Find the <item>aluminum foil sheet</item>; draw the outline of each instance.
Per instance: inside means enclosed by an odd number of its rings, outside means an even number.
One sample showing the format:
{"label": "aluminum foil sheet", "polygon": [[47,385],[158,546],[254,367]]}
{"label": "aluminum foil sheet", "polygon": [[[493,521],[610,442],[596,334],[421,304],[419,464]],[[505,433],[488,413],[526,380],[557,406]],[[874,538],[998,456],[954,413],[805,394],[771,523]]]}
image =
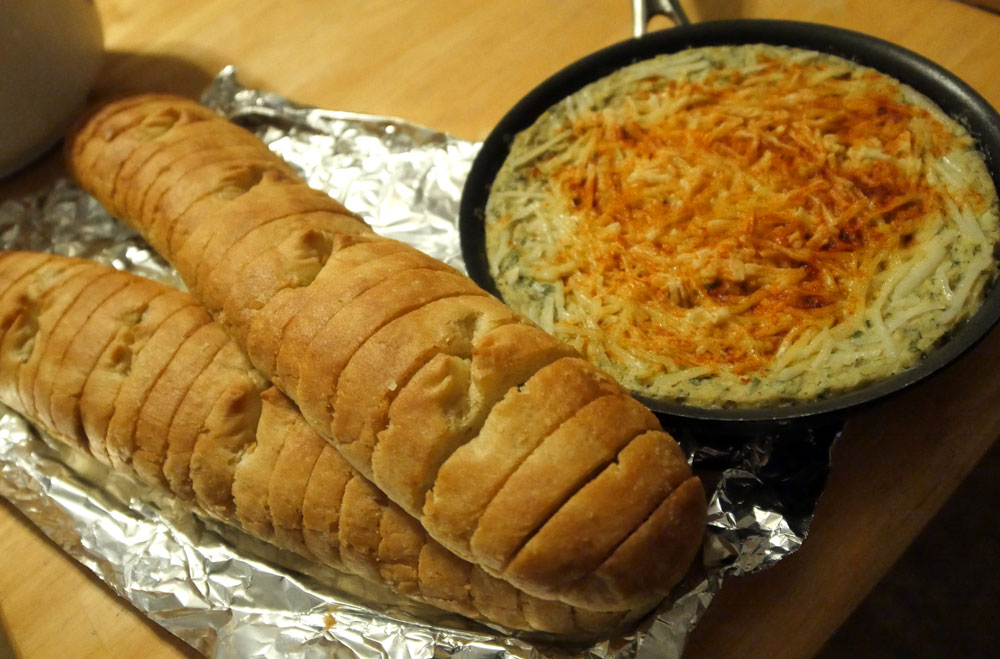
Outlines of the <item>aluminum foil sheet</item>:
{"label": "aluminum foil sheet", "polygon": [[[208,657],[302,657],[481,658],[578,656],[599,658],[680,657],[688,635],[728,576],[767,568],[802,545],[829,467],[829,451],[839,429],[793,430],[734,442],[675,431],[711,495],[710,522],[701,561],[674,596],[627,634],[582,647],[572,647],[494,629],[399,598],[381,588],[283,552],[214,521],[203,519],[170,499],[37,432],[19,416],[0,406],[0,492],[55,542],[140,611]],[[393,118],[358,115],[302,106],[275,95],[241,87],[232,68],[226,68],[204,94],[203,102],[256,132],[270,147],[299,169],[311,185],[327,191],[364,217],[379,233],[402,240],[462,270],[457,221],[462,184],[480,145]],[[176,274],[139,236],[110,218],[92,198],[65,180],[25,199],[0,205],[0,248],[36,250],[85,257],[183,288]]]}

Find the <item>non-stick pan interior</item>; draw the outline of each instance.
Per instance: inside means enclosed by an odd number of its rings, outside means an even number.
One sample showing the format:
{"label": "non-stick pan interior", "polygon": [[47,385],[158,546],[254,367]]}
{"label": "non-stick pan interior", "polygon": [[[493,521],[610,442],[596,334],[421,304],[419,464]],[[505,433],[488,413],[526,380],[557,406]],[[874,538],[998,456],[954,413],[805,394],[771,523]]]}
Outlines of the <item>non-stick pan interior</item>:
{"label": "non-stick pan interior", "polygon": [[[769,20],[734,20],[675,27],[613,45],[581,59],[543,82],[511,109],[488,136],[471,169],[464,189],[460,209],[461,248],[470,276],[489,291],[499,296],[490,276],[486,257],[483,213],[492,182],[507,155],[513,137],[559,100],[588,84],[624,66],[661,54],[703,46],[763,43],[804,48],[833,54],[886,73],[926,95],[967,128],[981,149],[995,184],[1000,188],[1000,115],[977,92],[944,68],[905,48],[864,34],[818,24]],[[681,419],[758,424],[777,423],[839,415],[857,406],[883,398],[905,388],[950,364],[984,336],[1000,317],[1000,287],[994,281],[980,310],[916,366],[902,373],[851,392],[816,401],[779,407],[709,409],[645,399],[640,399],[657,413]]]}

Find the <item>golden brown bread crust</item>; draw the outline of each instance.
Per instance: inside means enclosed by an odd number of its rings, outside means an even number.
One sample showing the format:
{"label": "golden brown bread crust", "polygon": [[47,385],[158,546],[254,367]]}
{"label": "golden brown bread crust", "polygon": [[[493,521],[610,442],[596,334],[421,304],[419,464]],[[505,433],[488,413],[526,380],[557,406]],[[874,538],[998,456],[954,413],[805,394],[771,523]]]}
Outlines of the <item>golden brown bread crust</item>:
{"label": "golden brown bread crust", "polygon": [[[144,95],[139,99],[142,103],[134,103],[132,99],[106,106],[103,111],[92,116],[83,130],[93,139],[75,142],[70,148],[73,156],[71,160],[91,169],[99,169],[108,174],[97,184],[100,188],[102,196],[112,200],[119,170],[134,151],[125,144],[114,140],[118,135],[128,132],[134,135],[143,135],[146,141],[165,132],[172,127],[192,121],[199,121],[211,118],[209,109],[192,106],[176,106],[166,98],[155,95]],[[146,109],[141,113],[129,112],[126,108],[140,106]],[[97,146],[101,141],[107,144],[115,143],[118,147],[108,149]]]}
{"label": "golden brown bread crust", "polygon": [[199,335],[199,330],[210,322],[205,311],[196,305],[190,305],[173,314],[152,331],[147,342],[137,351],[132,351],[128,358],[127,375],[122,381],[115,398],[105,434],[105,446],[112,465],[118,468],[130,466],[135,449],[134,433],[138,416],[154,385],[168,368],[175,355],[184,354],[184,348],[189,345],[200,345],[204,338]]}
{"label": "golden brown bread crust", "polygon": [[[341,206],[310,189],[253,136],[227,126],[193,169],[169,175],[174,166],[158,164],[159,176],[119,153],[158,151],[151,143],[163,140],[180,155],[189,116],[201,119],[189,100],[161,98],[110,110],[104,127],[70,136],[71,167],[81,184],[104,202],[108,191],[97,180],[117,177],[122,170],[151,187],[138,216],[127,218],[175,266],[193,293],[236,337],[257,368],[297,403],[310,425],[334,445],[363,476],[415,518],[450,551],[537,596],[595,609],[625,611],[663,598],[698,551],[705,514],[704,498],[686,496],[702,488],[648,412],[583,359],[565,357],[557,341],[483,292],[466,277],[405,246],[373,236]],[[593,515],[599,492],[612,491],[621,456],[649,443],[669,445],[658,455],[685,474],[669,493],[656,490],[662,506],[651,512],[653,494],[633,495],[602,504],[622,509],[621,515]],[[291,232],[305,231],[318,214],[341,217],[348,226],[321,235],[364,236],[363,240],[307,240],[305,252],[249,246],[287,224]],[[583,382],[581,393],[562,383],[533,387],[558,362],[568,382]],[[569,529],[592,548],[567,562],[563,532]],[[253,271],[253,255],[268,254],[267,275],[233,295]],[[491,460],[502,467],[499,476],[461,478],[462,470],[472,465],[487,470]],[[518,340],[490,358],[491,347],[510,326],[517,326]],[[497,431],[542,425],[519,440]],[[159,118],[173,102],[176,127]],[[372,548],[354,547],[359,566]],[[666,554],[674,564],[665,569],[655,565]],[[545,390],[541,396],[521,395],[529,389]],[[491,456],[488,461],[475,458],[476,449]],[[231,157],[237,147],[252,155]],[[533,496],[514,496],[526,487]]]}
{"label": "golden brown bread crust", "polygon": [[[178,364],[184,364],[184,368],[167,368],[156,381],[146,397],[147,401],[156,400],[158,405],[143,404],[136,419],[134,447],[132,454],[132,467],[144,480],[170,488],[170,481],[166,478],[165,463],[169,461],[168,453],[171,449],[176,452],[178,442],[169,443],[169,431],[186,396],[203,372],[210,366],[227,341],[227,337],[215,323],[206,323],[180,346],[173,358]],[[188,435],[191,448],[198,431],[193,429]],[[175,485],[175,491],[181,491],[180,487]]]}
{"label": "golden brown bread crust", "polygon": [[[0,290],[0,369],[12,375],[0,384],[0,400],[21,405],[16,374],[22,361],[27,358],[26,351],[30,349],[30,341],[37,329],[34,325],[34,314],[30,312],[37,306],[40,293],[35,285],[37,272],[53,257],[39,254],[22,259],[0,258],[0,276],[5,278],[6,286]],[[53,276],[43,269],[47,276]]]}
{"label": "golden brown bread crust", "polygon": [[71,302],[54,333],[47,341],[48,347],[46,353],[39,360],[32,394],[35,401],[36,415],[50,425],[56,425],[53,408],[53,401],[67,384],[60,379],[60,368],[67,352],[79,334],[80,327],[84,325],[95,309],[108,297],[127,285],[128,279],[116,272],[109,272],[94,279],[92,283],[84,287]]}
{"label": "golden brown bread crust", "polygon": [[[0,342],[4,347],[0,377],[0,401],[23,413],[25,407],[15,384],[26,381],[25,390],[55,398],[63,378],[39,378],[50,358],[72,385],[61,393],[63,424],[57,428],[35,418],[35,423],[55,437],[83,449],[110,448],[114,466],[274,545],[364,576],[403,595],[476,619],[519,629],[575,634],[605,631],[642,611],[582,611],[560,602],[542,602],[453,555],[429,538],[422,527],[351,467],[333,447],[310,428],[292,402],[257,375],[241,351],[189,296],[151,281],[85,261],[20,252],[0,252]],[[69,290],[101,303],[92,305],[76,339],[61,353],[54,328],[61,326],[71,312],[64,301]],[[114,371],[112,395],[83,384],[92,374]],[[98,437],[81,422],[89,414],[104,419],[109,437]],[[31,354],[43,355],[33,382],[21,373]],[[108,296],[109,278],[124,284]],[[72,349],[90,344],[96,346],[87,352]],[[32,333],[11,332],[21,327],[32,328]],[[84,278],[92,283],[78,290]]]}
{"label": "golden brown bread crust", "polygon": [[[77,403],[86,384],[88,374],[93,371],[99,359],[120,328],[135,326],[149,302],[161,292],[149,288],[129,275],[123,275],[128,283],[101,303],[78,328],[78,332],[68,347],[54,379],[58,386],[53,390],[50,404],[52,420],[55,428],[61,435],[85,437]],[[91,339],[95,337],[107,337],[107,342]],[[111,313],[103,311],[106,307]],[[66,358],[72,356],[72,360]]]}
{"label": "golden brown bread crust", "polygon": [[147,304],[128,309],[128,320],[114,331],[91,370],[84,374],[84,383],[80,395],[89,401],[88,406],[76,405],[76,414],[79,418],[91,451],[107,464],[112,464],[107,443],[107,432],[113,414],[116,399],[131,367],[133,355],[142,351],[156,329],[175,315],[195,306],[186,296],[165,292],[151,298]]}
{"label": "golden brown bread crust", "polygon": [[57,347],[59,343],[58,336],[65,326],[61,323],[64,313],[72,304],[82,289],[101,273],[95,272],[79,263],[72,263],[53,276],[53,283],[57,284],[41,292],[32,303],[38,305],[42,310],[39,315],[37,333],[31,337],[30,347],[26,346],[27,353],[17,369],[18,393],[22,405],[29,415],[42,417],[45,422],[49,422],[39,410],[41,401],[36,400],[34,389],[35,380],[44,354],[50,346]]}
{"label": "golden brown bread crust", "polygon": [[[565,513],[574,501],[570,500],[570,495],[580,489],[580,483],[589,484],[593,475],[612,462],[632,438],[656,427],[656,420],[652,413],[641,407],[628,407],[629,415],[616,414],[619,393],[595,399],[562,424],[525,458],[496,494],[479,518],[477,528],[470,539],[470,548],[488,570],[500,571],[508,566],[524,544],[523,539],[538,540],[550,531],[546,521],[558,513]],[[596,537],[586,529],[575,529],[576,533],[595,543]],[[584,575],[577,574],[561,575],[557,569],[553,577],[574,580]],[[555,461],[566,467],[555,472],[548,466]],[[554,541],[573,542],[573,538],[555,537]],[[586,519],[598,514],[587,510]],[[565,552],[560,558],[567,559]]]}
{"label": "golden brown bread crust", "polygon": [[[283,447],[285,436],[281,429],[286,420],[292,417],[283,407],[284,397],[272,387],[261,393],[262,403],[261,415],[258,421],[256,441],[250,445],[239,466],[233,483],[233,495],[236,515],[245,531],[264,540],[273,541],[275,531],[270,506],[270,480],[273,474],[275,465]],[[318,557],[328,563],[339,564],[339,559],[328,560],[324,557]]]}
{"label": "golden brown bread crust", "polygon": [[[464,283],[447,276],[452,271],[429,256],[410,250],[400,242],[380,240],[351,246],[332,256],[310,286],[290,290],[286,299],[277,296],[267,303],[267,312],[252,320],[248,341],[258,326],[280,327],[280,331],[261,344],[249,343],[248,348],[259,356],[263,365],[272,364],[273,378],[286,391],[298,391],[302,366],[306,363],[302,356],[316,343],[321,351],[324,340],[337,345],[336,327],[331,320],[353,301],[360,299],[363,308],[366,293],[377,285],[392,287],[397,280],[405,281],[413,277],[428,279],[432,273],[440,273],[460,291],[473,290]],[[322,329],[332,325],[333,336],[325,340]],[[295,313],[290,318],[285,313]]]}
{"label": "golden brown bread crust", "polygon": [[316,435],[300,415],[290,413],[282,431],[285,440],[274,462],[268,492],[267,504],[273,524],[276,544],[291,548],[302,555],[311,556],[305,540],[303,528],[303,508],[307,487],[312,473],[326,443],[316,441]]}

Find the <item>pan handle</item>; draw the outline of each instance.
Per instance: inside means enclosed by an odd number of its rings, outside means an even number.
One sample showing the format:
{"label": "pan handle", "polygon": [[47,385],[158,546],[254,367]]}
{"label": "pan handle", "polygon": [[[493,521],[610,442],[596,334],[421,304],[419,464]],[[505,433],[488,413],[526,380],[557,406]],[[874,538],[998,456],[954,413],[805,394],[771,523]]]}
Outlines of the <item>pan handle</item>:
{"label": "pan handle", "polygon": [[633,35],[638,38],[647,32],[649,23],[654,16],[661,15],[670,19],[678,25],[687,25],[691,22],[681,5],[679,0],[632,0],[633,8]]}

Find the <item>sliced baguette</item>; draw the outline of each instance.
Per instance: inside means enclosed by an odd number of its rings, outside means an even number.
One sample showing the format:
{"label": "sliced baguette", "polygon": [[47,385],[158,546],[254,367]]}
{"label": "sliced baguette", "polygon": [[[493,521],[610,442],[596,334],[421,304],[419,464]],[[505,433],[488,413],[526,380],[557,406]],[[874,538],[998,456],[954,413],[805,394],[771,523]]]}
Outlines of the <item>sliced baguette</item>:
{"label": "sliced baguette", "polygon": [[[582,635],[604,632],[643,611],[579,611],[559,601],[544,602],[493,577],[447,551],[428,536],[423,527],[350,466],[337,450],[310,428],[290,399],[265,383],[238,348],[189,296],[159,284],[82,260],[4,252],[0,259],[0,291],[16,284],[31,295],[2,295],[0,318],[13,309],[23,311],[25,298],[34,302],[29,315],[37,321],[32,348],[55,358],[46,342],[59,318],[53,313],[74,279],[65,274],[85,270],[101,275],[89,278],[95,290],[106,275],[132,279],[124,290],[143,289],[144,295],[110,295],[87,317],[85,341],[109,347],[117,344],[125,367],[115,372],[113,397],[84,386],[79,396],[67,396],[63,404],[77,406],[68,416],[86,419],[93,405],[112,433],[136,420],[134,440],[86,437],[97,426],[69,423],[63,432],[33,418],[35,425],[75,447],[111,447],[113,468],[159,487],[202,512],[279,547],[360,575],[407,597],[482,621],[515,629]],[[93,356],[66,350],[60,367],[73,371],[92,367],[92,374],[108,370],[109,363]],[[20,378],[19,369],[0,371],[0,386],[7,390]],[[191,326],[197,311],[204,322],[188,333],[176,329]],[[31,382],[32,390],[56,386],[56,382]],[[11,407],[24,414],[20,398],[12,398]],[[503,593],[502,602],[492,601],[491,593]],[[160,371],[150,387],[150,373]],[[164,470],[154,477],[157,464]]]}
{"label": "sliced baguette", "polygon": [[[294,212],[310,210],[320,195],[281,168],[265,145],[258,142],[259,151],[242,161],[229,160],[225,146],[213,147],[219,164],[204,164],[164,187],[148,215],[136,221],[154,245],[178,270],[200,301],[226,324],[259,369],[297,403],[308,422],[391,500],[419,519],[424,528],[450,551],[537,597],[605,611],[633,609],[664,597],[698,552],[705,518],[704,491],[684,464],[677,464],[686,476],[651,514],[648,496],[640,494],[613,501],[597,501],[588,484],[611,479],[602,475],[632,443],[663,442],[669,462],[684,463],[650,414],[618,385],[605,379],[600,416],[584,411],[593,401],[589,387],[581,397],[559,382],[539,398],[520,396],[557,358],[557,341],[483,292],[467,278],[438,265],[381,269],[338,258],[338,251],[363,253],[381,242],[401,256],[408,250],[378,238],[352,245],[332,242],[321,267],[299,270],[296,251],[270,250],[269,273],[302,272],[287,282],[260,285],[252,294],[229,299],[244,275],[216,263],[245,237],[250,242],[258,228],[287,221],[275,208],[288,210],[288,227],[303,228]],[[85,127],[69,141],[84,140],[83,152],[150,150],[149,141],[184,142],[168,131],[86,132]],[[509,350],[503,366],[476,380],[469,362],[499,326],[522,324],[524,352]],[[457,479],[448,464],[468,446],[488,449],[503,468],[499,477]],[[570,528],[583,536],[577,541],[598,546],[566,570],[565,546],[556,530]],[[82,185],[103,201],[101,158],[72,167]],[[546,424],[528,440],[531,449],[490,431],[507,423],[528,425]],[[562,363],[570,382],[600,379],[595,366],[572,357]],[[548,412],[562,396],[571,401],[555,426]],[[471,532],[455,522],[451,509],[471,511]],[[593,505],[627,508],[620,517],[594,515]],[[232,145],[246,146],[257,139],[248,133],[238,136],[227,126]],[[150,120],[162,113],[164,100],[148,101]],[[415,454],[400,431],[418,438]],[[676,565],[658,568],[659,556],[668,556]],[[176,98],[175,114],[194,103]],[[531,499],[506,493],[534,489]],[[414,405],[427,405],[429,415],[414,414]],[[605,438],[595,428],[619,432]],[[152,188],[165,176],[150,176]],[[552,486],[534,487],[539,477]],[[350,214],[338,205],[329,212]],[[411,380],[417,390],[403,394]],[[142,114],[142,104],[127,111]]]}

